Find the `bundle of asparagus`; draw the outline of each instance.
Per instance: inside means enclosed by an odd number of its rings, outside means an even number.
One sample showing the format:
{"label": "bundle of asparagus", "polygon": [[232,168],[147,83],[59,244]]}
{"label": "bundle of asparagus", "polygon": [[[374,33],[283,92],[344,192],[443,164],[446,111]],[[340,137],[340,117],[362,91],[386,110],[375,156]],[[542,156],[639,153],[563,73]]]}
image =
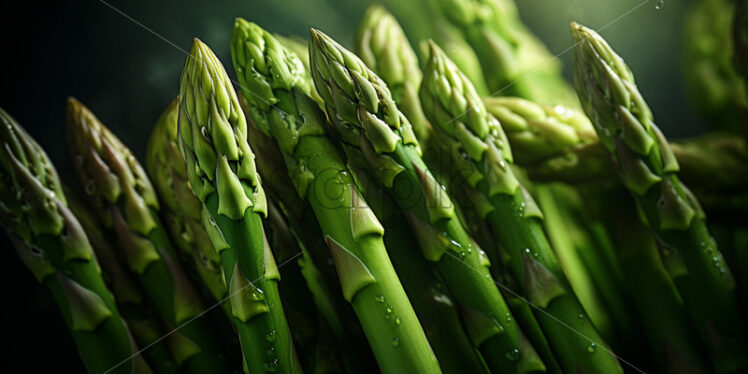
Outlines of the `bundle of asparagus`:
{"label": "bundle of asparagus", "polygon": [[[742,111],[720,113],[737,125],[693,140],[667,142],[626,64],[595,31],[573,23],[575,99],[555,64],[542,64],[549,53],[523,26],[510,0],[442,0],[422,3],[432,19],[404,18],[408,22],[429,24],[419,43],[421,60],[409,42],[399,22],[381,6],[373,6],[365,14],[355,38],[356,55],[319,30],[312,28],[309,43],[273,34],[239,17],[232,26],[231,57],[237,80],[232,81],[214,52],[196,38],[183,68],[177,95],[157,121],[148,143],[144,170],[131,151],[80,102],[69,98],[67,120],[72,159],[82,194],[62,185],[47,155],[9,115],[0,110],[0,221],[24,265],[51,291],[89,372],[345,373],[619,373],[623,372],[738,373],[748,370],[744,324],[739,315],[748,287],[748,227],[738,218],[748,210],[748,146],[736,132],[745,126]],[[744,8],[740,2],[734,24],[736,61],[745,63]],[[208,319],[205,313],[220,305],[224,312]],[[502,95],[489,97],[486,86]]]}

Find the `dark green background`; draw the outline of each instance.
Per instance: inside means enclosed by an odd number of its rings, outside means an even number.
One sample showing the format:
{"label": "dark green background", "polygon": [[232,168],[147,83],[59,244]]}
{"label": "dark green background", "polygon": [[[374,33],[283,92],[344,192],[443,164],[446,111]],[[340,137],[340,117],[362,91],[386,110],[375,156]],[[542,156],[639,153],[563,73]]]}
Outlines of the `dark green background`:
{"label": "dark green background", "polygon": [[[185,57],[193,37],[198,37],[210,45],[224,62],[229,63],[229,40],[233,19],[239,15],[275,32],[305,36],[311,26],[322,29],[345,45],[350,45],[355,28],[369,1],[301,0],[269,1],[230,0],[222,1],[179,1],[111,0],[110,4],[170,42],[165,41],[100,1],[27,1],[4,1],[0,8],[0,41],[2,61],[0,105],[26,127],[48,152],[64,176],[69,168],[64,131],[65,97],[75,96],[87,105],[141,157],[151,126],[161,111],[177,93],[178,79]],[[680,60],[682,1],[669,0],[661,10],[655,10],[655,0],[649,2],[605,28],[601,33],[626,60],[636,75],[640,88],[655,113],[656,121],[668,136],[679,137],[693,135],[703,131],[703,125],[688,106],[684,93]],[[2,242],[3,320],[8,329],[4,335],[6,346],[3,365],[5,369],[29,372],[45,372],[57,369],[82,370],[72,342],[63,326],[53,304],[4,242]],[[597,30],[640,4],[644,0],[517,0],[523,20],[547,43],[554,55],[566,50],[572,43],[568,25],[573,19]],[[569,77],[572,53],[568,51],[560,56]]]}

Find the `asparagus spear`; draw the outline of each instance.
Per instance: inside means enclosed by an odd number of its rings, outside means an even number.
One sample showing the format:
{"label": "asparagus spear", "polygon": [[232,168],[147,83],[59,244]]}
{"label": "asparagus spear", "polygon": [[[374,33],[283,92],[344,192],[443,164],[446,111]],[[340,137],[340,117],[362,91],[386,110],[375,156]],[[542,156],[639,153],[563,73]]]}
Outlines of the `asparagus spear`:
{"label": "asparagus spear", "polygon": [[430,56],[426,63],[420,94],[425,112],[437,129],[441,140],[451,148],[456,177],[461,178],[466,187],[477,188],[489,206],[486,218],[509,258],[508,267],[529,300],[538,310],[537,316],[564,371],[582,370],[589,373],[622,371],[615,356],[610,353],[571,291],[545,235],[539,215],[534,202],[511,169],[512,153],[503,130],[497,120],[489,115],[468,80],[433,42]]}
{"label": "asparagus spear", "polygon": [[[485,84],[482,68],[474,50],[467,42],[459,29],[448,21],[439,11],[437,4],[431,1],[411,1],[385,0],[383,2],[399,21],[408,37],[414,41],[418,41],[418,52],[421,57],[428,53],[427,45],[426,41],[431,37],[446,49],[448,54],[469,77],[475,82],[480,82],[475,86],[480,95],[489,95],[489,91]],[[414,6],[418,8],[418,12],[413,12]]]}
{"label": "asparagus spear", "polygon": [[[282,153],[275,140],[260,130],[250,114],[249,104],[242,94],[238,93],[240,103],[247,117],[248,127],[248,142],[257,155],[257,167],[266,190],[282,211],[292,232],[298,239],[302,252],[298,262],[302,265],[309,290],[314,294],[315,302],[333,333],[336,341],[341,349],[346,372],[367,372],[376,368],[375,358],[351,304],[344,299],[339,279],[322,231],[310,204],[293,189],[287,187],[293,185]],[[311,88],[311,77],[307,71],[300,78],[305,79]],[[302,53],[308,54],[305,47]],[[317,98],[316,93],[310,96]]]}
{"label": "asparagus spear", "polygon": [[280,210],[273,201],[268,200],[268,211],[269,241],[275,257],[282,263],[290,262],[278,270],[284,280],[279,286],[281,297],[283,301],[292,335],[300,352],[300,360],[305,372],[310,373],[339,373],[344,371],[339,356],[341,350],[335,345],[332,333],[318,311],[319,301],[315,302],[315,297],[327,295],[317,290],[325,287],[324,282],[316,267],[308,256],[300,257],[298,261],[292,261],[300,251],[306,254],[306,250],[292,234],[289,226]]}
{"label": "asparagus spear", "polygon": [[[602,193],[591,193],[585,189],[584,196],[588,206],[598,206],[602,211],[598,214],[604,222],[616,244],[617,255],[625,275],[625,284],[637,310],[649,346],[655,359],[657,371],[667,373],[707,373],[706,357],[702,346],[697,339],[689,321],[680,296],[670,276],[680,271],[677,263],[663,263],[654,240],[646,227],[639,223],[632,199],[623,188],[611,188]],[[612,210],[617,214],[609,214]]]}
{"label": "asparagus spear", "polygon": [[[439,143],[432,144],[427,136],[432,130],[431,124],[424,117],[420,101],[409,95],[418,95],[414,91],[420,86],[421,72],[408,44],[396,20],[383,9],[377,6],[372,6],[365,15],[359,30],[356,44],[363,61],[376,72],[381,74],[382,80],[391,88],[394,101],[402,108],[406,118],[411,119],[414,131],[422,147],[426,148],[423,158],[432,169],[437,180],[446,186],[451,185],[449,164],[443,165],[438,162],[444,159],[439,155],[439,151],[444,151]],[[539,329],[535,330],[537,323],[526,305],[510,293],[502,293],[507,300],[513,297],[517,302],[513,305],[509,305],[512,313],[518,312],[523,315],[516,318],[522,322],[519,326],[530,327],[528,336],[551,373],[560,371],[545,338]],[[466,220],[465,214],[472,214],[475,210],[462,210],[456,205],[457,211],[465,225],[482,226],[483,218],[477,213]],[[474,203],[469,193],[459,189],[450,191],[458,204],[472,207]],[[487,238],[480,243],[483,248],[493,245],[493,238]],[[469,230],[473,235],[477,234],[486,236],[486,232],[481,232],[476,226]],[[393,242],[401,245],[407,241],[396,238]],[[385,227],[400,227],[395,222],[389,225],[385,221]],[[438,357],[440,353],[438,347],[434,347]],[[416,311],[420,313],[417,304]],[[385,236],[386,243],[389,237]],[[402,94],[408,91],[408,95]]]}
{"label": "asparagus spear", "polygon": [[355,43],[355,50],[365,64],[373,71],[378,74],[389,87],[394,100],[403,113],[410,121],[414,132],[421,145],[427,144],[431,127],[422,110],[418,96],[418,90],[422,78],[415,52],[411,47],[403,31],[393,16],[388,13],[384,8],[378,5],[373,5],[365,13],[358,30]]}
{"label": "asparagus spear", "polygon": [[[619,340],[631,330],[631,323],[620,290],[620,271],[617,267],[612,248],[599,244],[592,232],[593,224],[589,219],[584,219],[574,208],[582,205],[577,192],[573,189],[559,184],[535,184],[534,195],[544,215],[543,222],[548,236],[568,280],[591,319],[603,336],[614,337]],[[561,105],[545,106],[524,99],[512,97],[490,97],[484,99],[487,111],[498,119],[506,133],[516,162],[522,165],[533,165],[564,151],[570,147],[599,142],[591,123],[583,113]]]}
{"label": "asparagus spear", "polygon": [[188,180],[203,204],[202,219],[214,248],[219,252],[229,291],[231,309],[241,344],[245,362],[250,373],[272,371],[283,373],[301,372],[278,291],[279,272],[265,236],[262,221],[267,209],[264,192],[255,169],[254,156],[247,142],[247,124],[230,81],[220,61],[204,43],[195,39],[180,80],[179,131],[180,149],[187,165]]}
{"label": "asparagus spear", "polygon": [[303,79],[304,69],[298,58],[287,50],[271,35],[254,24],[237,18],[232,39],[232,56],[254,118],[259,128],[266,134],[275,138],[282,152],[294,187],[299,195],[307,200],[317,217],[334,262],[345,299],[351,303],[370,342],[381,371],[386,373],[407,372],[439,373],[439,366],[388,257],[382,240],[383,228],[354,186],[352,177],[347,171],[334,146],[324,134],[325,116],[309,93],[309,88]]}
{"label": "asparagus spear", "polygon": [[[616,182],[617,177],[612,163],[587,117],[574,109],[559,105],[551,107],[541,105],[525,99],[510,97],[491,97],[483,99],[486,109],[500,121],[505,129],[517,164],[525,168],[533,182],[563,182],[577,185],[591,183],[611,184]],[[689,185],[694,187],[697,197],[733,194],[747,188],[748,182],[743,177],[748,171],[748,147],[743,139],[725,132],[717,132],[675,141],[669,143],[680,166],[680,176]]]}
{"label": "asparagus spear", "polygon": [[532,101],[516,97],[488,97],[483,100],[487,111],[499,120],[510,142],[516,163],[523,166],[532,165],[562,153],[569,148],[598,142],[598,138],[590,121],[584,114],[574,109],[561,105],[550,106],[538,104]]}
{"label": "asparagus spear", "polygon": [[[482,215],[485,211],[476,207],[485,207],[485,200],[477,189],[466,185],[454,177],[449,160],[445,160],[445,157],[437,157],[438,162],[433,163],[436,176],[440,183],[443,183],[455,199],[456,212],[469,232],[481,248],[486,249],[484,254],[493,265],[490,269],[511,311],[512,315],[528,338],[546,366],[548,373],[562,373],[561,369],[542,330],[529,305],[522,297],[516,280],[507,270],[505,262],[509,259],[499,253],[503,252],[500,245],[491,232],[488,224]],[[445,149],[439,150],[446,153]],[[541,214],[538,210],[537,214]]]}
{"label": "asparagus spear", "polygon": [[146,300],[139,286],[118,259],[116,250],[109,241],[94,212],[79,198],[77,193],[63,184],[63,190],[67,198],[70,209],[79,221],[87,236],[98,261],[102,269],[102,277],[114,296],[116,303],[136,342],[139,347],[149,347],[143,354],[147,361],[156,373],[176,373],[176,366],[171,357],[166,344],[160,344],[156,341],[165,333],[157,315],[150,304]]}
{"label": "asparagus spear", "polygon": [[[466,332],[463,328],[456,299],[435,274],[432,266],[415,250],[419,244],[409,229],[407,219],[400,211],[394,200],[372,180],[368,173],[358,169],[355,180],[365,199],[370,202],[372,210],[382,223],[385,229],[384,241],[393,264],[413,305],[420,322],[444,372],[449,373],[477,373],[486,371]],[[349,166],[351,170],[356,169]]]}
{"label": "asparagus spear", "polygon": [[300,198],[294,189],[287,187],[292,185],[282,154],[273,138],[266,135],[260,130],[249,115],[249,105],[242,95],[238,94],[241,105],[247,117],[248,127],[248,142],[257,155],[257,167],[267,191],[283,213],[288,227],[299,243],[301,254],[297,261],[302,270],[309,291],[313,294],[315,304],[331,330],[342,353],[343,362],[347,372],[364,372],[376,366],[373,355],[359,323],[351,306],[343,297],[333,262],[318,222],[308,203]]}
{"label": "asparagus spear", "polygon": [[575,41],[575,85],[584,109],[593,122],[603,145],[614,157],[624,184],[634,197],[645,222],[650,228],[659,244],[674,256],[680,256],[688,272],[675,280],[691,315],[693,324],[700,337],[706,341],[716,372],[732,372],[745,367],[747,357],[739,342],[741,321],[738,315],[734,291],[734,280],[706,226],[706,218],[698,202],[678,177],[678,163],[664,136],[654,123],[652,113],[636,87],[632,73],[624,62],[596,32],[573,22],[572,31]]}
{"label": "asparagus spear", "polygon": [[310,60],[313,66],[312,75],[318,91],[323,98],[350,162],[355,162],[355,167],[371,169],[379,184],[385,188],[408,217],[426,259],[433,262],[461,305],[463,322],[475,347],[479,349],[492,371],[544,371],[545,367],[516,324],[499,322],[511,314],[488,270],[485,261],[455,214],[453,204],[441,185],[436,181],[420,156],[420,150],[408,120],[397,108],[385,83],[356,57],[327,36],[313,29]]}
{"label": "asparagus spear", "polygon": [[578,107],[577,101],[569,87],[563,80],[560,74],[560,65],[545,47],[521,22],[515,4],[510,0],[438,0],[436,3],[444,16],[462,31],[468,41],[475,51],[481,63],[488,87],[494,95],[499,92],[503,95],[519,96],[547,104],[556,103]]}
{"label": "asparagus spear", "polygon": [[136,354],[137,348],[115,304],[114,298],[104,283],[98,263],[83,228],[68,207],[56,170],[43,150],[4,110],[0,110],[0,222],[23,263],[27,266],[37,280],[48,288],[59,308],[64,321],[70,330],[87,370],[92,373],[99,373],[110,370],[117,373],[151,373],[150,368],[142,357]]}
{"label": "asparagus spear", "polygon": [[146,149],[146,169],[153,181],[162,205],[161,214],[174,243],[180,251],[182,259],[195,269],[202,283],[207,287],[214,299],[220,301],[226,296],[227,289],[223,274],[220,257],[213,247],[202,223],[202,204],[193,191],[187,179],[186,165],[179,151],[177,133],[178,106],[179,100],[175,99],[169,105],[157,121],[151,133]]}
{"label": "asparagus spear", "polygon": [[[593,324],[600,334],[608,341],[613,341],[616,333],[614,323],[603,299],[603,292],[596,278],[593,278],[593,267],[587,267],[582,256],[583,251],[597,250],[597,248],[583,248],[584,243],[574,239],[572,235],[578,228],[565,205],[558,193],[563,186],[556,186],[546,185],[541,188],[535,188],[533,195],[543,213],[543,224],[547,236],[566,278],[580,303]],[[619,300],[622,295],[615,291],[610,296]],[[601,268],[597,270],[604,271],[608,269]],[[625,308],[620,311],[626,313]]]}
{"label": "asparagus spear", "polygon": [[198,318],[204,310],[198,294],[184,273],[158,216],[159,205],[150,182],[141,166],[127,147],[99,121],[89,109],[73,98],[69,98],[67,110],[67,133],[76,174],[101,222],[110,230],[114,232],[118,249],[162,319],[167,330],[180,329],[169,334],[169,347],[173,358],[178,367],[190,372],[203,372],[207,370],[228,370],[225,362],[221,359],[217,340],[206,321]]}

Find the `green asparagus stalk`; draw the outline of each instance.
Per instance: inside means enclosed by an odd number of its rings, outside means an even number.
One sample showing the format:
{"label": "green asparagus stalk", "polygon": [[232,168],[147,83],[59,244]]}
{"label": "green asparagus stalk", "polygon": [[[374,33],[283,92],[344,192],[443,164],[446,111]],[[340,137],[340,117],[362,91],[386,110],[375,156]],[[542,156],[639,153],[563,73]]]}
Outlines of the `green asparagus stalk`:
{"label": "green asparagus stalk", "polygon": [[325,115],[309,94],[309,88],[302,77],[305,70],[297,57],[257,25],[237,18],[232,39],[232,56],[254,119],[261,130],[275,139],[283,153],[293,186],[299,195],[308,201],[317,217],[334,262],[345,299],[351,303],[370,342],[381,371],[386,373],[405,372],[440,373],[437,361],[388,257],[382,240],[383,228],[361,197],[334,146],[325,135]]}
{"label": "green asparagus stalk", "polygon": [[[574,293],[595,327],[601,335],[608,341],[612,341],[615,334],[615,327],[610,314],[602,298],[602,291],[599,287],[599,283],[595,282],[591,269],[587,267],[581,255],[582,250],[596,250],[596,248],[579,248],[583,245],[572,237],[572,231],[577,229],[572,217],[568,216],[568,211],[563,204],[555,188],[560,186],[535,186],[534,196],[543,213],[543,226],[561,267]],[[620,292],[611,294],[615,298],[621,298]]]}
{"label": "green asparagus stalk", "polygon": [[[516,163],[526,169],[530,178],[537,182],[562,182],[578,185],[591,183],[614,184],[617,179],[613,165],[587,117],[573,109],[559,105],[551,107],[540,105],[528,100],[510,97],[491,97],[483,99],[487,110],[501,122],[511,145]],[[748,171],[748,147],[743,139],[725,132],[716,132],[669,143],[680,166],[680,176],[688,185],[692,186],[699,197],[706,191],[714,193],[732,194],[748,188],[748,181],[743,177]]]}
{"label": "green asparagus stalk", "polygon": [[517,322],[543,361],[549,373],[562,373],[561,369],[542,330],[529,305],[522,297],[516,280],[506,269],[506,257],[500,254],[501,250],[500,245],[491,232],[488,224],[482,215],[483,211],[474,208],[484,202],[481,193],[470,186],[466,186],[454,176],[449,160],[445,160],[445,157],[437,157],[436,162],[432,163],[437,180],[444,185],[454,198],[456,203],[456,212],[472,237],[485,252],[480,252],[486,256],[494,266],[490,267],[491,272],[498,285],[514,318]]}
{"label": "green asparagus stalk", "polygon": [[202,204],[193,191],[187,178],[186,165],[179,151],[177,134],[178,106],[179,100],[174,99],[157,121],[151,133],[146,149],[146,170],[151,177],[162,204],[161,214],[174,244],[180,251],[182,259],[194,269],[215,300],[219,301],[225,298],[227,291],[220,256],[213,247],[202,223]]}
{"label": "green asparagus stalk", "polygon": [[[474,50],[467,42],[459,29],[448,21],[439,11],[436,3],[429,1],[421,1],[417,2],[393,0],[382,1],[399,21],[410,40],[418,41],[418,53],[422,57],[428,54],[427,39],[432,38],[445,48],[448,54],[459,66],[476,83],[476,90],[483,96],[487,96],[490,92],[486,86],[482,68]],[[413,11],[415,5],[419,7],[418,13]]]}
{"label": "green asparagus stalk", "polygon": [[242,95],[238,94],[241,105],[247,117],[248,127],[248,142],[257,156],[257,167],[266,190],[283,214],[289,229],[297,239],[301,253],[297,261],[302,270],[309,291],[313,294],[315,304],[333,333],[336,343],[340,346],[346,371],[353,373],[365,372],[376,365],[373,355],[359,323],[351,306],[343,297],[335,268],[319,224],[309,204],[300,198],[293,188],[288,188],[292,183],[282,154],[275,140],[261,131],[249,115],[249,104]]}
{"label": "green asparagus stalk", "polygon": [[151,373],[150,368],[141,355],[137,355],[137,348],[102,277],[99,265],[83,228],[68,207],[56,170],[42,148],[4,110],[0,110],[0,222],[20,258],[40,283],[47,287],[55,300],[65,323],[69,328],[87,370],[91,373],[110,371],[118,373]]}
{"label": "green asparagus stalk", "polygon": [[[457,65],[475,84],[476,91],[483,97],[488,96],[492,93],[487,85],[481,62],[478,56],[458,27],[452,24],[445,17],[436,17],[434,20],[434,29],[431,35],[435,41],[444,47],[447,54]],[[420,41],[420,55],[424,61],[427,57],[429,52],[428,47],[428,38]]]}
{"label": "green asparagus stalk", "polygon": [[575,107],[579,105],[573,92],[563,80],[560,73],[561,65],[545,47],[522,23],[514,3],[510,0],[438,0],[436,3],[443,16],[460,29],[480,60],[487,84],[493,96],[497,94],[523,97],[547,104],[558,103]]}
{"label": "green asparagus stalk", "polygon": [[370,175],[362,170],[349,166],[349,170],[358,170],[354,175],[359,189],[366,200],[370,202],[372,210],[382,223],[385,229],[384,241],[390,257],[408,295],[444,373],[477,373],[486,371],[463,327],[456,299],[436,275],[432,267],[419,252],[412,250],[420,245],[409,229],[407,218],[402,214],[394,200],[372,180]]}
{"label": "green asparagus stalk", "polygon": [[[279,286],[281,297],[283,301],[292,335],[300,353],[300,360],[305,373],[338,373],[343,372],[343,367],[339,357],[341,350],[335,346],[331,331],[318,311],[319,301],[315,302],[315,297],[328,296],[318,290],[325,287],[324,281],[315,265],[311,261],[305,249],[293,235],[289,226],[280,210],[273,201],[268,200],[268,211],[269,241],[277,261],[288,264],[278,269],[284,281]],[[301,257],[297,254],[301,252],[305,252]],[[299,261],[293,261],[295,257],[299,257]]]}
{"label": "green asparagus stalk", "polygon": [[313,65],[312,76],[318,91],[324,100],[350,162],[355,162],[355,167],[371,169],[377,181],[391,195],[403,212],[408,216],[425,258],[434,264],[461,305],[463,322],[474,346],[479,349],[491,370],[519,372],[544,371],[545,367],[516,324],[502,322],[511,314],[490,274],[486,263],[454,212],[453,203],[440,184],[436,181],[420,156],[420,149],[407,118],[399,111],[385,83],[357,57],[318,30],[312,30],[310,61]]}
{"label": "green asparagus stalk", "polygon": [[[605,225],[616,244],[616,253],[625,276],[625,283],[640,318],[645,336],[655,358],[657,371],[665,373],[707,373],[706,356],[702,346],[697,339],[690,323],[681,298],[670,275],[677,271],[673,263],[663,263],[656,244],[646,227],[640,224],[630,196],[626,196],[626,191],[622,188],[612,188],[601,194],[585,194],[587,203],[591,205],[600,205],[605,211],[601,212]],[[608,214],[611,210],[617,214]],[[596,200],[603,200],[600,204]]]}
{"label": "green asparagus stalk", "polygon": [[[592,230],[594,223],[581,217],[577,207],[582,205],[577,192],[573,189],[559,184],[535,184],[534,195],[544,215],[543,221],[547,234],[566,276],[580,301],[601,334],[610,340],[618,340],[631,331],[631,322],[620,294],[620,271],[617,267],[612,248],[597,241]],[[500,121],[509,141],[516,163],[522,165],[532,165],[572,147],[595,143],[599,141],[592,125],[583,113],[560,105],[544,106],[525,99],[510,97],[490,97],[484,99],[487,111]]]}
{"label": "green asparagus stalk", "polygon": [[156,313],[146,299],[137,283],[117,258],[117,251],[112,245],[94,212],[79,198],[77,192],[64,185],[63,190],[67,198],[70,209],[79,221],[87,236],[102,270],[102,276],[106,284],[111,291],[122,316],[126,322],[135,341],[139,347],[149,347],[146,351],[142,352],[146,360],[156,373],[176,373],[176,366],[173,361],[168,350],[167,343],[159,344],[156,340],[164,335],[163,329]]}
{"label": "green asparagus stalk", "polygon": [[101,222],[114,233],[118,249],[128,266],[138,280],[163,321],[167,331],[172,331],[168,341],[171,354],[178,367],[189,372],[203,372],[207,370],[228,370],[219,350],[218,342],[206,320],[198,318],[204,310],[198,294],[179,264],[176,254],[158,217],[159,206],[155,192],[144,170],[127,147],[98,120],[90,110],[77,100],[69,98],[67,110],[67,133],[76,174]]}
{"label": "green asparagus stalk", "polygon": [[415,52],[410,45],[402,29],[393,16],[382,7],[378,5],[373,5],[366,12],[357,32],[355,44],[355,50],[365,64],[373,71],[378,74],[389,87],[394,100],[403,113],[410,121],[414,132],[421,145],[425,146],[428,142],[428,136],[431,131],[431,126],[422,110],[418,96],[418,90],[422,78]]}
{"label": "green asparagus stalk", "polygon": [[510,142],[516,163],[521,166],[534,165],[544,160],[565,152],[568,148],[581,146],[598,142],[598,138],[590,121],[584,114],[574,109],[561,105],[550,106],[538,104],[532,101],[516,97],[488,97],[483,100],[488,112],[499,120]]}
{"label": "green asparagus stalk", "polygon": [[433,42],[430,56],[426,63],[420,95],[425,112],[437,130],[437,134],[450,150],[456,176],[462,179],[464,186],[476,188],[486,205],[486,219],[508,257],[508,267],[528,299],[536,308],[538,318],[563,370],[568,372],[581,371],[590,373],[622,371],[615,357],[603,342],[572,292],[543,231],[541,216],[532,198],[516,177],[511,167],[512,155],[506,136],[498,121],[487,113],[485,107],[468,80]]}
{"label": "green asparagus stalk", "polygon": [[[428,135],[432,130],[431,124],[425,119],[419,99],[410,96],[415,95],[421,80],[421,71],[402,31],[394,18],[383,9],[373,5],[367,12],[360,26],[356,44],[363,61],[378,74],[391,90],[394,101],[400,107],[407,118],[411,119],[413,128],[421,146],[425,148],[424,159],[432,169],[438,182],[450,187],[449,165],[442,165],[438,162],[444,158],[439,157],[440,144],[429,144],[430,139],[422,134]],[[551,372],[560,371],[545,338],[539,328],[535,330],[537,324],[527,305],[510,293],[503,293],[512,312],[522,313],[524,318],[517,317],[517,320],[527,324],[522,327],[529,326],[528,337]],[[462,214],[462,220],[467,229],[469,225],[482,226],[484,220],[478,215],[467,220],[463,215],[473,213],[474,210],[462,210],[456,205],[458,215]],[[473,206],[473,202],[464,190],[449,190],[459,205]],[[482,248],[493,245],[493,238],[487,238],[483,241],[477,240]],[[384,222],[386,230],[391,231],[390,226],[401,231],[400,224]],[[487,234],[474,227],[468,230],[473,234]],[[397,251],[387,243],[388,237],[384,237],[393,258]],[[391,246],[408,242],[397,237]],[[513,306],[508,302],[511,296],[518,302]],[[384,221],[375,204],[374,210],[378,217]],[[439,358],[439,350],[432,340],[432,344]],[[398,271],[399,274],[412,273],[412,271]],[[409,286],[404,281],[407,292]],[[421,315],[417,304],[416,311]],[[403,96],[402,92],[411,92]],[[444,369],[443,360],[439,359]],[[395,260],[396,269],[399,266]],[[446,170],[440,170],[445,166]]]}
{"label": "green asparagus stalk", "polygon": [[202,219],[214,248],[219,252],[229,291],[229,303],[242,348],[245,363],[249,372],[297,373],[302,371],[294,347],[278,291],[279,273],[263,229],[262,218],[266,216],[267,205],[254,162],[254,155],[247,142],[247,124],[233,87],[222,65],[207,45],[195,39],[180,80],[179,131],[180,149],[187,165],[188,178],[193,189],[203,204]]}
{"label": "green asparagus stalk", "polygon": [[739,131],[745,119],[743,112],[748,109],[748,95],[745,84],[736,71],[733,58],[737,57],[739,38],[734,41],[731,28],[733,19],[736,15],[736,2],[731,0],[696,0],[687,5],[683,20],[683,75],[688,96],[692,105],[704,118],[711,128],[735,131]]}
{"label": "green asparagus stalk", "polygon": [[741,322],[738,314],[734,292],[735,285],[733,277],[706,226],[706,218],[698,202],[678,177],[678,163],[664,136],[654,123],[652,113],[636,87],[633,75],[625,63],[596,32],[575,23],[571,27],[575,42],[575,85],[584,109],[593,122],[603,145],[614,157],[624,184],[634,197],[645,223],[649,226],[660,246],[680,257],[685,265],[686,274],[674,279],[690,313],[694,327],[707,344],[716,372],[734,372],[746,367],[746,356],[739,339]]}
{"label": "green asparagus stalk", "polygon": [[[291,232],[297,239],[302,253],[297,260],[302,269],[309,291],[313,294],[315,303],[334,336],[335,340],[341,351],[346,372],[365,372],[375,367],[376,363],[363,331],[350,304],[343,297],[339,280],[323,234],[310,206],[293,188],[288,188],[292,183],[281,151],[274,139],[260,130],[250,114],[249,104],[241,93],[237,93],[248,123],[248,142],[257,156],[257,168],[261,176],[266,190],[282,211]],[[305,40],[301,43],[294,39],[280,38],[282,44],[298,56],[304,66],[308,69],[308,51]],[[307,72],[300,77],[306,80],[306,85],[312,89],[311,77]],[[314,90],[310,94],[315,100],[322,101]]]}

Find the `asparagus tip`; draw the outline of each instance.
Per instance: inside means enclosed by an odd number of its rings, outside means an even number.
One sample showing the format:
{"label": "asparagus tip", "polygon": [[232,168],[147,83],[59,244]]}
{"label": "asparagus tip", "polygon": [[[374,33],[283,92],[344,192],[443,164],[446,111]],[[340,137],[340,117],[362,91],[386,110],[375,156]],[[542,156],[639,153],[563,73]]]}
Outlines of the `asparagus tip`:
{"label": "asparagus tip", "polygon": [[594,32],[590,29],[576,22],[572,21],[570,25],[573,38],[575,42],[579,42],[590,37]]}

